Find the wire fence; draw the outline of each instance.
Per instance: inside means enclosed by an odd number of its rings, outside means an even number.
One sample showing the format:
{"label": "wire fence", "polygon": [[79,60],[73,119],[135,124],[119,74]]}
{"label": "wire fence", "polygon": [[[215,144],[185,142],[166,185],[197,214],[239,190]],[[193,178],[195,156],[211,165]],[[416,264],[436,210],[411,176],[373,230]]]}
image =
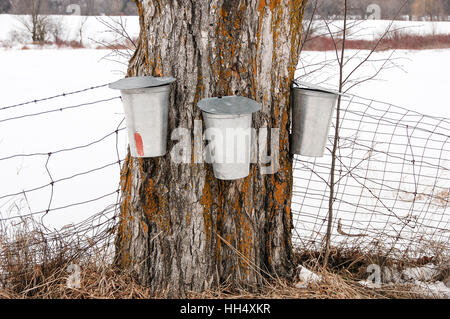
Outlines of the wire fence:
{"label": "wire fence", "polygon": [[[80,196],[73,195],[93,182],[92,176],[99,172],[111,172],[111,168],[115,168],[114,174],[119,172],[124,159],[124,151],[119,148],[119,137],[124,138],[126,127],[123,115],[117,125],[99,137],[88,136],[89,142],[65,148],[61,148],[50,151],[11,154],[3,156],[6,152],[4,148],[0,154],[0,171],[4,174],[25,158],[31,162],[39,163],[45,168],[37,180],[41,180],[46,177],[45,183],[35,186],[16,191],[0,193],[0,222],[4,232],[14,233],[14,227],[7,227],[39,222],[39,227],[45,227],[45,237],[32,241],[32,246],[38,246],[45,242],[86,238],[85,245],[79,245],[87,248],[110,240],[115,226],[118,213],[120,194],[118,182],[111,188],[100,189],[95,196],[87,196],[85,191],[80,200],[69,200]],[[104,84],[31,101],[0,107],[0,127],[11,122],[27,119],[42,123],[36,127],[45,126],[42,115],[59,114],[98,105],[108,106],[113,100],[121,101],[121,96],[115,96],[92,100],[90,93],[106,88],[109,84]],[[95,166],[96,161],[89,157],[92,163],[85,165],[77,164],[75,155],[68,164],[69,157],[78,152],[85,154],[98,154],[100,147],[114,149],[108,154],[113,156]],[[65,226],[47,228],[44,219],[51,214],[60,214],[62,221],[71,215],[80,215],[88,217],[74,218],[79,222],[67,222]],[[75,101],[87,100],[87,102],[61,106],[64,100],[76,95]],[[63,170],[71,165],[71,173],[55,174],[55,170]],[[45,102],[54,102],[58,107],[46,106],[37,110]],[[57,191],[58,187],[70,192],[69,196],[61,196],[62,192]],[[28,124],[19,122],[16,127],[19,132]],[[7,184],[3,175],[3,185]],[[71,183],[75,186],[66,188]],[[9,137],[15,137],[13,132]],[[75,136],[80,132],[74,131]],[[76,180],[86,178],[80,182]],[[57,202],[58,196],[62,199]],[[55,175],[61,175],[58,179]],[[68,114],[69,120],[72,115]]]}
{"label": "wire fence", "polygon": [[[350,96],[343,99],[335,176],[334,213],[331,241],[332,246],[359,248],[363,250],[376,249],[390,256],[402,258],[436,253],[437,249],[448,251],[449,236],[450,166],[450,119],[426,116],[397,106],[356,96]],[[2,156],[0,152],[0,165],[26,158],[40,160],[45,169],[47,182],[18,191],[0,193],[0,223],[38,217],[42,220],[51,213],[88,211],[87,218],[48,233],[48,239],[83,235],[97,243],[109,239],[117,221],[120,198],[118,183],[101,190],[96,196],[75,200],[76,196],[65,196],[57,189],[63,184],[72,183],[81,190],[92,182],[92,177],[79,184],[76,180],[113,168],[116,179],[124,158],[124,152],[118,140],[126,138],[124,118],[121,114],[119,122],[100,137],[91,138],[90,142],[71,147],[44,152],[19,153]],[[323,248],[327,227],[328,203],[330,196],[330,182],[332,135],[329,139],[326,155],[322,158],[312,158],[297,156],[294,161],[294,182],[292,208],[294,225],[293,242],[299,248],[310,250],[319,250]],[[120,101],[120,96],[106,97],[66,106],[54,107],[17,114],[7,112],[37,105],[42,102],[55,101],[104,89],[107,84],[9,106],[0,106],[0,126],[13,121],[30,118],[36,119],[40,116]],[[91,153],[100,147],[114,150],[104,162],[56,178],[51,164],[57,156],[81,151]],[[32,210],[29,202],[31,195],[39,193],[40,209]],[[26,214],[17,204],[18,199],[25,204]],[[64,201],[56,201],[57,196],[62,196]],[[16,211],[11,212],[11,207],[17,207]]]}
{"label": "wire fence", "polygon": [[[350,96],[343,99],[337,153],[333,205],[334,217],[332,227],[331,244],[336,247],[376,251],[394,258],[419,258],[429,254],[433,256],[437,251],[448,252],[450,210],[450,119],[427,116],[393,105],[356,96]],[[329,207],[332,145],[334,138],[334,129],[329,139],[326,155],[322,158],[296,157],[294,165],[293,215],[295,228],[294,241],[301,248],[312,250],[323,248],[327,228]]]}

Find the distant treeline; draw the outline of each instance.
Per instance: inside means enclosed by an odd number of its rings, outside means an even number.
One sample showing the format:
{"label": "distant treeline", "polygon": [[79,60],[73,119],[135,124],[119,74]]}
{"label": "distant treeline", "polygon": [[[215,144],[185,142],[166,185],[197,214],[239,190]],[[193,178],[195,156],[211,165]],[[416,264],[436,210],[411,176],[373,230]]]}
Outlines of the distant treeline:
{"label": "distant treeline", "polygon": [[[371,18],[392,19],[398,15],[397,19],[420,20],[450,20],[450,0],[348,0],[348,12],[351,17],[362,19]],[[0,13],[21,14],[31,14],[33,7],[39,9],[39,14],[56,14],[60,15],[69,14],[92,15],[138,15],[136,4],[131,0],[0,0]],[[310,16],[317,1],[318,5],[315,12],[316,18],[337,18],[342,17],[343,7],[344,0],[310,0],[306,12],[306,17]],[[374,4],[378,9],[374,11]]]}
{"label": "distant treeline", "polygon": [[[372,18],[379,18],[389,20],[393,19],[412,20],[449,20],[450,12],[450,0],[411,0],[407,1],[403,0],[348,0],[348,12],[350,16],[361,19]],[[318,0],[318,4],[315,12],[316,18],[338,18],[342,16],[344,0]],[[310,16],[315,6],[316,0],[309,0],[306,16]],[[373,12],[374,5],[379,8],[379,12]]]}
{"label": "distant treeline", "polygon": [[0,0],[0,13],[19,14],[32,14],[32,8],[37,8],[39,14],[46,14],[69,15],[73,14],[88,15],[137,15],[138,13],[135,3],[131,0]]}

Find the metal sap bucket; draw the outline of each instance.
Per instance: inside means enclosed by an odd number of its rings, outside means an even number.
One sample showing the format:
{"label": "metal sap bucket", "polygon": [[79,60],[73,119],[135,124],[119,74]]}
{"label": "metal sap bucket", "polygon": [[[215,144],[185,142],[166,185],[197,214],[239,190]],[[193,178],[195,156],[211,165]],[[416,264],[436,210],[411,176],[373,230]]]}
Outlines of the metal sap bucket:
{"label": "metal sap bucket", "polygon": [[210,142],[207,147],[207,162],[213,163],[213,170],[216,178],[222,180],[234,180],[244,178],[249,175],[251,155],[252,135],[251,129],[252,119],[252,114],[260,110],[262,106],[255,101],[241,96],[225,96],[227,97],[209,98],[199,101],[198,106],[202,111],[206,129],[205,136]]}
{"label": "metal sap bucket", "polygon": [[325,149],[327,142],[332,119],[339,94],[331,91],[320,90],[308,88],[303,88],[293,87],[291,93],[292,126],[291,143],[291,153],[296,154],[313,157],[320,157],[324,156]]}
{"label": "metal sap bucket", "polygon": [[110,89],[117,89],[121,91],[129,139],[131,156],[141,158],[156,157],[165,155],[167,151],[168,118],[169,98],[171,88],[170,84],[174,82],[175,78],[165,77],[158,78],[157,77],[136,77],[126,78],[110,84]]}

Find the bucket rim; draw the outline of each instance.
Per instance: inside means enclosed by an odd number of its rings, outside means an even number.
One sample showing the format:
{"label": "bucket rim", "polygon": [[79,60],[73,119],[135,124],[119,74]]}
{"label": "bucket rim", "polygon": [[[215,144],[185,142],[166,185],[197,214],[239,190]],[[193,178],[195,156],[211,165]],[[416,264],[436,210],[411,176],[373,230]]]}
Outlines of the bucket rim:
{"label": "bucket rim", "polygon": [[142,76],[137,77],[127,77],[117,81],[109,84],[109,88],[117,90],[128,90],[149,88],[165,86],[169,85],[177,80],[172,77],[164,77]]}
{"label": "bucket rim", "polygon": [[[168,85],[164,85],[155,87],[151,87],[132,89],[124,89],[120,90],[122,95],[137,95],[145,93],[148,93],[147,90],[151,90],[151,93],[169,92],[170,90],[170,84],[166,84]],[[142,91],[145,90],[144,92]]]}
{"label": "bucket rim", "polygon": [[220,114],[209,112],[202,110],[203,117],[204,116],[209,117],[214,118],[212,117],[218,118],[229,119],[233,118],[246,117],[252,115],[252,113],[231,114]]}
{"label": "bucket rim", "polygon": [[209,114],[218,115],[245,115],[255,113],[262,109],[262,105],[256,101],[242,96],[231,95],[233,96],[214,97],[212,98],[205,98],[199,101],[197,105],[202,111]]}
{"label": "bucket rim", "polygon": [[293,80],[292,83],[291,88],[296,89],[312,91],[327,93],[333,94],[334,95],[347,97],[346,96],[345,94],[338,91],[326,88],[321,86],[306,82],[297,80]]}
{"label": "bucket rim", "polygon": [[308,95],[318,96],[330,98],[336,98],[340,95],[331,92],[315,89],[308,88],[294,87],[293,89],[295,93],[299,94]]}

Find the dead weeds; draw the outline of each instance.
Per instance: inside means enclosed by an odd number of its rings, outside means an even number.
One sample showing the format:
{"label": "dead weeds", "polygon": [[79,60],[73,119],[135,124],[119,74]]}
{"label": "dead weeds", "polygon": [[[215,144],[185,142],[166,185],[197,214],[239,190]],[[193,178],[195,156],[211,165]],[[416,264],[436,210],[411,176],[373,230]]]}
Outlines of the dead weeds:
{"label": "dead weeds", "polygon": [[[152,294],[149,287],[141,285],[132,274],[123,271],[113,266],[111,244],[114,233],[108,232],[109,239],[95,242],[77,236],[49,235],[48,231],[36,222],[23,221],[12,228],[0,227],[0,298],[61,299],[153,299],[164,298],[168,296],[164,291],[157,295]],[[297,251],[296,256],[296,264],[305,266],[323,278],[322,282],[310,284],[307,288],[296,288],[296,280],[289,280],[273,278],[264,280],[264,285],[251,290],[227,286],[199,293],[189,293],[185,297],[207,299],[215,298],[238,299],[242,298],[253,299],[297,299],[301,298],[328,299],[418,298],[425,298],[409,285],[396,285],[375,289],[362,286],[357,282],[367,277],[366,269],[369,264],[374,263],[385,265],[394,262],[378,255],[366,254],[357,250],[342,250],[334,248],[330,256],[329,268],[325,270],[320,267],[322,254],[312,251]],[[79,286],[72,286],[67,283],[72,274],[68,266],[76,264],[79,268]],[[423,264],[429,261],[424,259],[413,261],[417,264]],[[86,247],[85,242],[91,242]]]}

